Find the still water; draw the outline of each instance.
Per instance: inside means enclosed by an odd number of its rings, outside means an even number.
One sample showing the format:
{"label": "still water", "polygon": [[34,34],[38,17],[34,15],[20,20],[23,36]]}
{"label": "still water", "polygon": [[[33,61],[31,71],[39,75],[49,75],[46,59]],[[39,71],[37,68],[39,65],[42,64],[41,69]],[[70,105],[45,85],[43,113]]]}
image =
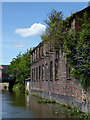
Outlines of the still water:
{"label": "still water", "polygon": [[63,107],[62,109],[58,104],[51,104],[41,103],[41,104],[37,102],[38,100],[38,98],[34,96],[22,94],[17,94],[13,92],[7,92],[3,91],[2,94],[2,117],[5,118],[65,118],[65,114],[63,115],[61,111],[62,111]]}

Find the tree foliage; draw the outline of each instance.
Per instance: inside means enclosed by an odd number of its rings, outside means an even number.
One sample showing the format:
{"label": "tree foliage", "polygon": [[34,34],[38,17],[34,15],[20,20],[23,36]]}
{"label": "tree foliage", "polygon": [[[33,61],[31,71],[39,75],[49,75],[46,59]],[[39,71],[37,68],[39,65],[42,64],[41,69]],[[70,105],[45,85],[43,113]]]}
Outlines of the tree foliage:
{"label": "tree foliage", "polygon": [[12,80],[14,80],[17,87],[18,84],[19,88],[18,89],[23,92],[25,91],[25,82],[24,82],[26,78],[30,78],[30,56],[32,49],[28,50],[27,51],[27,52],[23,54],[19,53],[16,57],[17,58],[13,58],[10,64],[7,69],[7,72],[10,76],[11,74]]}
{"label": "tree foliage", "polygon": [[[79,23],[81,27],[81,31],[79,32],[75,31],[74,37],[71,37],[71,43],[69,48],[67,43],[66,46],[67,47],[69,51],[72,51],[68,54],[68,58],[70,62],[70,64],[73,68],[73,70],[71,72],[73,76],[77,79],[85,90],[90,87],[90,77],[89,79],[90,75],[90,17],[89,19],[86,13],[85,13],[83,17],[83,19],[79,18],[78,19]],[[70,39],[70,37],[67,38]]]}
{"label": "tree foliage", "polygon": [[49,15],[49,17],[48,15],[49,20],[45,20],[46,23],[48,27],[47,28],[45,34],[41,36],[43,41],[45,41],[47,45],[48,42],[53,48],[58,48],[59,47],[59,48],[61,47],[57,45],[59,44],[60,45],[64,44],[63,43],[63,36],[62,38],[63,34],[62,36],[63,30],[63,17],[62,12],[57,12],[57,11],[53,9]]}
{"label": "tree foliage", "polygon": [[89,78],[90,72],[90,63],[89,65],[90,59],[90,42],[89,44],[90,36],[90,19],[86,13],[85,12],[83,18],[78,18],[80,17],[76,16],[76,20],[78,21],[80,28],[81,26],[81,31],[77,31],[76,29],[73,29],[69,27],[71,23],[70,19],[74,18],[73,17],[73,15],[69,18],[65,20],[63,20],[62,16],[62,12],[57,12],[54,10],[50,13],[49,17],[49,21],[45,23],[47,23],[48,27],[45,34],[42,37],[43,40],[48,42],[50,44],[55,48],[62,48],[62,49],[66,54],[66,56],[69,62],[69,65],[73,68],[71,72],[71,73],[75,79],[76,78],[85,90],[89,87],[90,87],[90,82]]}

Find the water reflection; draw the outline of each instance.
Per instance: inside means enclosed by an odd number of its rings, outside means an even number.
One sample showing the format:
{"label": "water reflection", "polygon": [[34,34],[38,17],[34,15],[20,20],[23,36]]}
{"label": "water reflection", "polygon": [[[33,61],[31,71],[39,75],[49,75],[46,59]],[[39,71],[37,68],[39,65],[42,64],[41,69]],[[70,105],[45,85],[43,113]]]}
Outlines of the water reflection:
{"label": "water reflection", "polygon": [[[61,117],[59,118],[63,117],[61,118],[66,117],[61,114],[63,113],[60,113],[61,109],[60,111],[60,106],[59,106],[56,104],[46,104],[44,103],[40,104],[37,102],[38,100],[39,99],[33,96],[27,96],[26,94],[26,96],[25,99],[26,97],[25,102],[26,104],[28,109],[30,109],[35,112],[35,116],[33,117],[41,118],[39,117],[43,118],[41,117],[46,118],[50,118],[48,117],[52,118]],[[55,114],[56,111],[59,111],[59,114]]]}
{"label": "water reflection", "polygon": [[[62,111],[59,109],[61,109],[58,105],[54,104],[40,104],[36,101],[39,99],[35,97],[30,95],[20,94],[5,92],[3,92],[2,95],[2,108],[3,118],[54,118],[58,117],[62,118],[64,117],[60,111]],[[59,114],[55,114],[56,111],[59,111]]]}
{"label": "water reflection", "polygon": [[77,117],[81,114],[75,114],[70,113],[70,108],[68,113],[67,111],[67,108],[61,106],[57,104],[51,104],[41,103],[41,104],[37,102],[38,100],[38,98],[34,96],[28,95],[17,93],[12,92],[12,93],[5,91],[7,92],[2,92],[2,117],[5,118],[79,118]]}

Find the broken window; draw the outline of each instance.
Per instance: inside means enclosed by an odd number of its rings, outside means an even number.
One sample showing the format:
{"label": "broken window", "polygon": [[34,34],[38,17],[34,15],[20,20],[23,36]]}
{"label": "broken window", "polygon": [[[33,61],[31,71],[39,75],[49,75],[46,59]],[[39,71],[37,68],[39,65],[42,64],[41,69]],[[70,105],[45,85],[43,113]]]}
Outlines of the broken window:
{"label": "broken window", "polygon": [[60,59],[59,58],[59,51],[56,51],[56,60]]}
{"label": "broken window", "polygon": [[33,61],[33,53],[32,55],[32,63]]}
{"label": "broken window", "polygon": [[34,83],[35,81],[35,67],[34,69]]}
{"label": "broken window", "polygon": [[41,56],[41,48],[39,46],[39,59]]}
{"label": "broken window", "polygon": [[44,65],[42,65],[42,81],[44,81]]}
{"label": "broken window", "polygon": [[58,60],[55,60],[55,81],[59,80],[58,79]]}
{"label": "broken window", "polygon": [[33,81],[33,68],[32,70],[32,83]]}
{"label": "broken window", "polygon": [[70,69],[68,60],[67,59],[66,68],[66,77],[67,79],[70,78]]}
{"label": "broken window", "polygon": [[44,52],[43,45],[41,50],[43,51],[41,51],[42,53],[41,52],[42,56],[44,56]]}
{"label": "broken window", "polygon": [[41,66],[39,66],[39,82],[41,79]]}
{"label": "broken window", "polygon": [[48,81],[48,64],[46,62],[45,69],[46,81]]}
{"label": "broken window", "polygon": [[38,67],[36,67],[36,80],[38,83]]}
{"label": "broken window", "polygon": [[52,82],[53,78],[53,62],[51,60],[50,65],[50,79]]}

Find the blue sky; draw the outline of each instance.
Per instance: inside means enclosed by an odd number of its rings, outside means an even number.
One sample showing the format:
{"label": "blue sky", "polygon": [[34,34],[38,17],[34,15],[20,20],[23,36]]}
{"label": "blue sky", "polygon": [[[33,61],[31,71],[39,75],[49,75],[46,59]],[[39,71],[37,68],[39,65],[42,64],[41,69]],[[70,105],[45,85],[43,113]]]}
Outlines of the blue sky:
{"label": "blue sky", "polygon": [[47,14],[51,12],[52,9],[54,9],[58,11],[62,11],[63,15],[64,19],[65,18],[71,15],[71,13],[73,13],[81,10],[87,7],[88,3],[86,2],[45,2],[39,3],[41,2],[11,2],[13,3],[7,2],[3,2],[2,5],[2,63],[0,63],[1,64],[9,64],[13,58],[15,58],[19,53],[20,52],[24,53],[26,50],[36,46],[41,42],[41,38],[40,36],[43,30],[43,32],[44,32],[46,28],[46,24],[45,24],[44,20],[48,18],[47,15]]}

